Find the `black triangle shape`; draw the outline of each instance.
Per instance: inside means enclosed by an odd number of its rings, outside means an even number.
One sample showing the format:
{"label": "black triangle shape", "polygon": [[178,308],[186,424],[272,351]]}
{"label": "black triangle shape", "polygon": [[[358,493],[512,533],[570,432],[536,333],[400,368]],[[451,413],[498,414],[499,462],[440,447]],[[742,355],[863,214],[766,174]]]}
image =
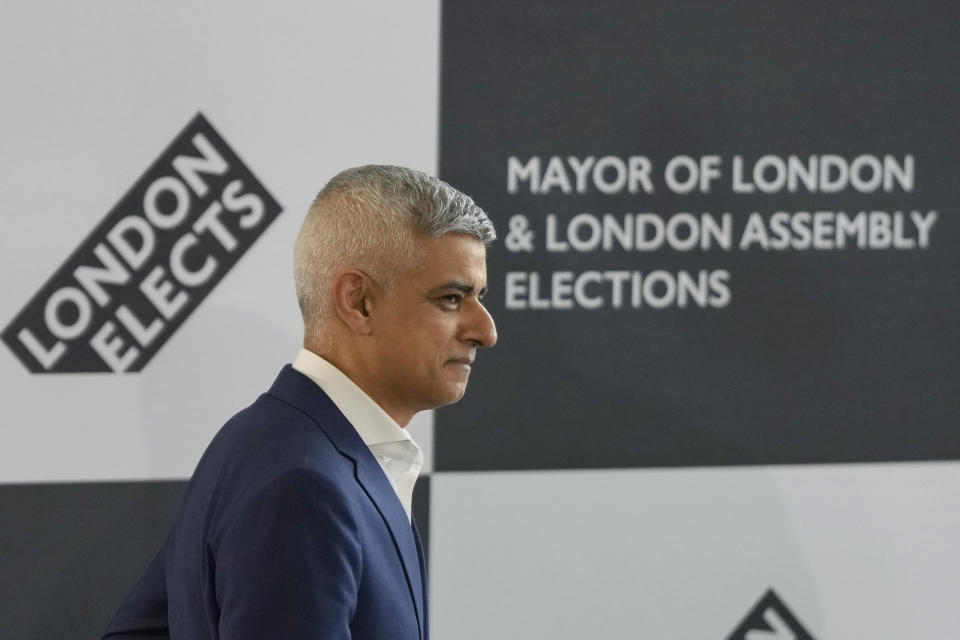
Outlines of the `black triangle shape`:
{"label": "black triangle shape", "polygon": [[762,597],[732,632],[724,640],[747,640],[747,634],[752,631],[769,632],[769,640],[816,640],[786,606],[771,587]]}

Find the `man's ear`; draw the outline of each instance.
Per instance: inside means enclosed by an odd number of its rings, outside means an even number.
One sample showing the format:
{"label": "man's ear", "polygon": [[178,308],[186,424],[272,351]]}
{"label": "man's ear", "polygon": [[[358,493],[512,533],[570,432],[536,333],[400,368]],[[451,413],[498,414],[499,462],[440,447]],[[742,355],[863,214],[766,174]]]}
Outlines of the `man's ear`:
{"label": "man's ear", "polygon": [[373,283],[367,275],[357,270],[348,270],[340,273],[334,278],[332,285],[332,291],[335,311],[342,321],[355,333],[367,336],[371,331],[371,325],[368,307],[372,293]]}

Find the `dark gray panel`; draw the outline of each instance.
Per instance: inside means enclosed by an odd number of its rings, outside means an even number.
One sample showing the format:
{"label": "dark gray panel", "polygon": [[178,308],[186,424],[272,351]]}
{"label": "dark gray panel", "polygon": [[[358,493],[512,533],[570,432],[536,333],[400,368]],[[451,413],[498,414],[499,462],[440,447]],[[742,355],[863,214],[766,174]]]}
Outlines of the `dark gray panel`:
{"label": "dark gray panel", "polygon": [[[960,312],[960,201],[956,104],[960,94],[960,44],[955,36],[960,14],[957,3],[846,2],[841,4],[672,2],[495,2],[445,1],[442,20],[440,171],[443,178],[472,195],[491,214],[503,239],[513,215],[522,212],[538,225],[547,214],[654,212],[732,212],[739,231],[752,211],[939,210],[929,250],[764,252],[760,250],[573,254],[508,252],[502,240],[489,251],[489,307],[498,323],[500,343],[478,359],[465,400],[437,411],[436,470],[459,470],[802,463],[951,459],[959,458]],[[673,194],[659,180],[654,194],[508,194],[506,164],[509,156],[648,156],[660,170],[675,155],[742,155],[751,162],[763,155],[916,155],[916,181],[914,193],[733,193],[727,178],[708,194]],[[732,275],[732,303],[724,309],[507,310],[504,295],[507,271],[676,270],[727,269]]]}
{"label": "dark gray panel", "polygon": [[[3,638],[98,638],[122,601],[165,540],[181,498],[185,482],[178,481],[61,484],[0,485],[0,576],[0,618],[3,622]],[[422,476],[415,485],[413,509],[426,554],[429,559],[430,503],[430,476]]]}
{"label": "dark gray panel", "polygon": [[430,510],[431,506],[430,497],[430,475],[423,475],[417,481],[415,485],[412,500],[412,513],[417,525],[424,551],[424,554],[429,567],[429,553],[430,549],[429,545],[430,533]]}
{"label": "dark gray panel", "polygon": [[0,618],[3,622],[2,636],[9,638],[95,638],[100,636],[114,612],[162,544],[172,523],[185,483],[176,481],[19,485],[0,485],[0,575]]}

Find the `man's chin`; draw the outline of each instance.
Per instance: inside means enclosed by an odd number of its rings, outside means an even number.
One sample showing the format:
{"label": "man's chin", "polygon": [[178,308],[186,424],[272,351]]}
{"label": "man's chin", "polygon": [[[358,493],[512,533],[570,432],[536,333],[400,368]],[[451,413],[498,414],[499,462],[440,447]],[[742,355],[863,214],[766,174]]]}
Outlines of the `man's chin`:
{"label": "man's chin", "polygon": [[442,397],[437,399],[441,402],[435,406],[444,406],[456,403],[464,397],[466,390],[466,381],[463,382],[456,385],[444,393]]}

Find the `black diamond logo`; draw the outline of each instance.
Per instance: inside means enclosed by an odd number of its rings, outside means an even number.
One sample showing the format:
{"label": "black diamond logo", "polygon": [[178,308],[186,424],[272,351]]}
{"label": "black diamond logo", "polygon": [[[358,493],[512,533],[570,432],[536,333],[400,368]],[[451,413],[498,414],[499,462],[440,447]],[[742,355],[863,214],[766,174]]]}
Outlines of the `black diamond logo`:
{"label": "black diamond logo", "polygon": [[771,588],[762,597],[731,634],[727,636],[726,640],[814,640],[813,636],[806,629]]}
{"label": "black diamond logo", "polygon": [[2,340],[32,373],[139,372],[231,269],[281,212],[280,206],[253,173],[202,114],[196,115],[2,332]]}

